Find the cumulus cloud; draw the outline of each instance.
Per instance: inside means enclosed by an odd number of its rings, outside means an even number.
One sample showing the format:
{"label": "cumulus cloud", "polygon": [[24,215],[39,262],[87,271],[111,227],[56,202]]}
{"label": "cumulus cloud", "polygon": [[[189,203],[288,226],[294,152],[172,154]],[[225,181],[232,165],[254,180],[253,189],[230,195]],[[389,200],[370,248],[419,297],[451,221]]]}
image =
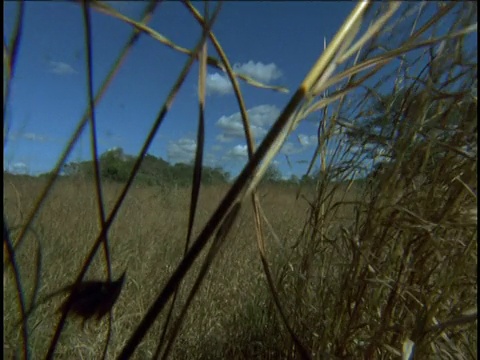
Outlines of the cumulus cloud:
{"label": "cumulus cloud", "polygon": [[316,146],[318,142],[318,137],[314,135],[310,136],[302,134],[299,134],[298,137],[300,144],[305,147]]}
{"label": "cumulus cloud", "polygon": [[217,73],[212,74],[208,74],[206,78],[206,91],[208,95],[216,94],[223,95],[229,94],[233,93],[233,88],[227,76],[223,74]]}
{"label": "cumulus cloud", "polygon": [[[235,63],[233,66],[233,70],[238,73],[248,76],[256,80],[267,84],[281,77],[282,73],[274,63],[264,64],[261,62],[250,61],[246,63]],[[221,95],[233,94],[233,87],[227,75],[225,73],[218,73],[207,74],[206,81],[206,90],[208,95],[216,94]]]}
{"label": "cumulus cloud", "polygon": [[274,63],[266,64],[259,62],[255,63],[255,62],[251,60],[246,63],[241,64],[236,62],[233,66],[233,70],[238,73],[243,74],[264,83],[268,83],[281,77],[282,73]]}
{"label": "cumulus cloud", "polygon": [[[176,141],[170,141],[167,147],[167,155],[169,162],[174,164],[179,163],[189,164],[194,162],[197,145],[195,140],[187,138],[182,138]],[[218,165],[218,159],[216,155],[210,152],[205,152],[203,158],[203,166],[206,166],[214,168]]]}
{"label": "cumulus cloud", "polygon": [[18,174],[23,174],[27,173],[28,168],[26,164],[23,162],[16,162],[12,164],[11,169],[12,172]]}
{"label": "cumulus cloud", "polygon": [[247,145],[237,145],[227,152],[226,157],[230,159],[244,160],[245,159],[248,157],[247,149]]}
{"label": "cumulus cloud", "polygon": [[197,145],[195,140],[190,139],[186,138],[182,138],[177,141],[171,141],[167,148],[167,155],[170,162],[174,163],[190,163],[194,158]]}
{"label": "cumulus cloud", "polygon": [[224,143],[230,142],[234,139],[223,134],[220,134],[216,136],[217,141]]}
{"label": "cumulus cloud", "polygon": [[303,134],[297,135],[299,145],[292,142],[285,142],[281,149],[281,153],[287,155],[291,155],[300,153],[304,151],[310,147],[316,146],[318,142],[318,139],[316,135],[311,135],[311,136]]}
{"label": "cumulus cloud", "polygon": [[31,132],[24,133],[22,132],[15,132],[11,133],[7,133],[7,139],[10,141],[24,140],[43,143],[49,141],[54,141],[54,139],[49,137]]}
{"label": "cumulus cloud", "polygon": [[296,146],[294,143],[290,142],[285,142],[280,150],[282,154],[289,155],[297,154],[303,151],[304,151],[305,148],[302,146]]}
{"label": "cumulus cloud", "polygon": [[114,147],[109,147],[111,148],[107,149],[107,152],[112,152],[116,151],[121,150],[121,148],[117,146],[112,146]]}
{"label": "cumulus cloud", "polygon": [[203,161],[203,165],[206,166],[214,168],[218,165],[217,157],[214,154],[210,153],[206,153],[204,156]]}
{"label": "cumulus cloud", "polygon": [[33,133],[23,133],[25,134],[21,134],[21,137],[26,140],[40,142],[45,142],[49,139],[45,136]]}
{"label": "cumulus cloud", "polygon": [[49,72],[59,75],[66,75],[73,74],[77,72],[72,66],[67,63],[63,62],[51,61],[49,63]]}
{"label": "cumulus cloud", "polygon": [[[280,111],[276,106],[270,105],[261,105],[250,109],[247,112],[249,116],[252,135],[256,138],[262,137],[267,133],[268,127],[272,125],[274,121],[278,118]],[[216,125],[223,131],[217,136],[217,140],[221,142],[226,142],[231,141],[236,138],[244,138],[245,134],[240,112],[235,113],[227,116],[223,116],[217,121]]]}

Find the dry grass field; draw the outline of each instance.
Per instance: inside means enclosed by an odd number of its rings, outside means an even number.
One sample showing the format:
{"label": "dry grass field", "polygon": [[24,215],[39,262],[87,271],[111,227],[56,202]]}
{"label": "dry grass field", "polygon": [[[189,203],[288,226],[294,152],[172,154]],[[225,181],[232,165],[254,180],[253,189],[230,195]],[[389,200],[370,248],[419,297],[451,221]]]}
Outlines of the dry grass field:
{"label": "dry grass field", "polygon": [[[233,228],[222,254],[217,258],[209,275],[191,308],[174,353],[174,358],[182,358],[198,354],[199,358],[223,358],[226,350],[238,355],[254,355],[256,346],[260,352],[262,346],[250,343],[257,337],[262,338],[265,330],[267,297],[257,250],[250,209],[246,208]],[[167,278],[182,257],[188,212],[190,188],[163,189],[158,186],[132,189],[110,233],[112,268],[115,276],[128,268],[125,287],[114,311],[112,353],[116,353],[136,324],[141,318]],[[65,180],[59,182],[36,220],[22,247],[17,250],[17,259],[23,279],[27,298],[31,298],[34,286],[36,246],[42,243],[42,257],[41,280],[38,299],[72,283],[99,229],[94,216],[96,203],[92,184]],[[296,191],[271,187],[260,192],[264,209],[279,239],[267,235],[269,248],[279,257],[298,239],[308,207],[306,201],[296,199]],[[105,324],[87,323],[84,333],[81,329],[81,323],[73,321],[68,325],[57,355],[61,358],[93,358],[100,352],[106,329]],[[21,222],[23,214],[31,208],[34,199],[45,183],[37,179],[6,177],[4,184],[4,204],[8,222],[12,224]],[[44,353],[58,317],[56,310],[64,299],[64,294],[38,306],[28,323],[32,325],[31,345],[35,352]],[[5,347],[13,349],[20,334],[14,324],[19,321],[17,300],[10,271],[4,278],[5,300]],[[226,187],[206,187],[201,193],[196,230],[203,225],[225,193]],[[107,212],[118,193],[120,185],[108,184],[104,189]],[[101,261],[96,261],[85,278],[103,278],[104,266]],[[139,358],[151,357],[147,350],[140,349]],[[161,330],[159,325],[152,333],[152,342]],[[192,281],[188,279],[183,289],[188,288]],[[153,347],[146,342],[145,349]]]}
{"label": "dry grass field", "polygon": [[[425,249],[420,245],[410,254],[405,254],[406,247],[394,242],[407,241],[421,233],[402,223],[401,216],[395,224],[384,224],[382,219],[376,219],[379,230],[358,237],[372,236],[364,251],[376,252],[375,257],[367,265],[359,258],[347,229],[352,230],[367,220],[356,220],[350,203],[367,202],[361,195],[363,190],[354,186],[348,192],[343,186],[336,189],[334,202],[345,203],[322,227],[325,231],[322,242],[309,242],[304,232],[305,220],[314,221],[309,203],[314,203],[313,190],[303,192],[297,201],[295,190],[272,186],[263,186],[259,193],[263,210],[274,232],[266,231],[268,255],[282,301],[300,336],[318,349],[323,348],[321,332],[326,330],[339,333],[324,333],[323,337],[346,337],[334,324],[341,324],[341,313],[354,309],[348,298],[362,291],[362,312],[353,328],[347,352],[359,355],[367,348],[368,334],[389,339],[414,325],[405,322],[418,319],[420,308],[416,303],[430,299],[443,316],[461,315],[462,310],[474,307],[476,300],[476,221],[465,229],[449,229],[444,238],[428,239],[429,235],[416,241],[425,242]],[[217,258],[189,310],[171,354],[171,358],[221,359],[226,358],[284,358],[288,352],[288,338],[277,318],[266,285],[257,249],[251,208],[246,207],[233,227],[226,244]],[[117,276],[127,268],[127,280],[114,310],[109,354],[116,355],[182,257],[190,192],[189,188],[136,187],[128,196],[109,235],[113,274]],[[38,295],[39,304],[29,319],[32,355],[45,353],[59,315],[56,311],[66,296],[61,295],[42,303],[42,298],[72,283],[99,229],[94,217],[95,199],[90,183],[62,179],[54,189],[23,243],[16,252],[26,297],[30,302],[35,284],[37,247],[40,243],[42,262]],[[95,358],[101,353],[107,330],[108,316],[98,323],[92,320],[82,328],[81,321],[74,318],[68,321],[57,351],[58,358]],[[4,204],[8,223],[19,224],[44,184],[40,179],[8,177],[4,179]],[[18,303],[11,270],[4,274],[4,355],[9,358],[20,339]],[[226,187],[207,187],[201,191],[195,236],[224,194]],[[449,342],[457,341],[465,347],[459,352],[473,356],[476,346],[476,324],[468,322],[455,331],[451,330]],[[135,359],[151,358],[162,329],[163,315],[137,351]],[[102,255],[98,255],[87,274],[86,279],[103,278],[105,271]],[[110,208],[120,189],[120,185],[108,184],[104,187],[106,208]],[[392,318],[382,331],[379,323],[390,301],[394,303],[390,314]],[[194,278],[188,275],[177,300],[183,302]],[[399,287],[393,300],[392,286]],[[410,267],[400,272],[398,266]]]}
{"label": "dry grass field", "polygon": [[[95,96],[92,89],[91,38],[86,36],[88,107],[49,176],[35,177],[4,175],[4,357],[32,359],[160,359],[477,359],[477,51],[465,39],[477,30],[476,2],[375,3],[359,2],[315,63],[258,146],[253,143],[249,120],[237,79],[249,85],[282,91],[279,87],[263,85],[243,75],[235,74],[211,28],[221,6],[206,12],[205,20],[190,1],[182,3],[202,29],[196,48],[186,49],[159,35],[146,24],[159,2],[148,3],[141,21],[126,18],[104,2],[80,3],[86,30],[90,30],[90,10],[116,18],[132,26],[131,35]],[[96,142],[95,108],[139,35],[151,37],[185,56],[185,66],[160,109],[141,148],[128,169],[122,168],[125,182],[107,182],[100,168]],[[164,186],[144,186],[137,176],[151,144],[194,62],[199,62],[198,133],[190,187],[181,187],[166,181]],[[205,77],[207,65],[227,74],[239,103],[249,160],[236,178],[226,185],[202,186],[199,175],[203,160]],[[264,183],[262,178],[288,136],[312,113],[317,127],[317,146],[310,162],[311,183],[300,188]],[[80,286],[109,278],[117,279],[126,270],[126,280],[111,313],[99,321],[78,319],[72,314]],[[92,148],[89,178],[80,173],[60,177],[66,159],[88,123]],[[19,31],[4,48],[7,78],[5,88],[9,91]],[[219,58],[207,56],[206,37]],[[195,213],[195,222],[189,228],[189,214]],[[388,73],[381,69],[391,61]],[[52,296],[66,286],[68,291]]]}

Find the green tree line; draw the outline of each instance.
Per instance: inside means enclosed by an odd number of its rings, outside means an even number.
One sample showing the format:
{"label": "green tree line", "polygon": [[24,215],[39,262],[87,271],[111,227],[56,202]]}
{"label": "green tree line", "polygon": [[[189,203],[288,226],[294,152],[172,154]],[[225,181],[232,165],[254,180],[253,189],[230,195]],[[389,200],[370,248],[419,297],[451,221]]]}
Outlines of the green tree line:
{"label": "green tree line", "polygon": [[[150,186],[159,185],[175,184],[181,186],[190,184],[192,180],[193,168],[193,164],[182,164],[184,163],[171,164],[159,157],[147,154],[144,158],[135,179],[138,184]],[[136,160],[135,156],[125,154],[122,148],[117,148],[103,153],[99,158],[100,175],[102,180],[122,183],[127,181]],[[72,162],[65,164],[62,173],[63,176],[93,178],[94,174],[94,170],[93,161]],[[205,165],[202,170],[202,183],[210,185],[225,184],[230,180],[230,174],[219,167],[212,168]]]}

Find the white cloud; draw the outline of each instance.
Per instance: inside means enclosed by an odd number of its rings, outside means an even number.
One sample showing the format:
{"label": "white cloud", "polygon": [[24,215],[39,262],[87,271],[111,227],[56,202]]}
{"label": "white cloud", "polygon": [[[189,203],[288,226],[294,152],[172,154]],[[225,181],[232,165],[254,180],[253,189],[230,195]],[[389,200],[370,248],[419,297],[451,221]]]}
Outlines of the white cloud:
{"label": "white cloud", "polygon": [[300,144],[299,146],[292,142],[285,142],[281,149],[281,152],[286,155],[291,155],[300,153],[306,150],[307,148],[312,147],[317,145],[318,141],[318,139],[316,135],[311,135],[311,136],[303,134],[299,134],[298,136],[297,134],[298,141]]}
{"label": "white cloud", "polygon": [[227,136],[223,134],[220,134],[216,136],[217,141],[224,143],[230,142],[233,141],[233,138]]}
{"label": "white cloud", "polygon": [[227,152],[226,157],[230,159],[246,159],[248,156],[247,149],[247,145],[237,145]]}
{"label": "white cloud", "polygon": [[[259,62],[250,61],[242,64],[236,62],[233,66],[233,70],[238,73],[248,76],[256,80],[267,84],[281,77],[282,73],[274,63],[266,64]],[[233,87],[226,73],[215,73],[207,74],[206,81],[206,90],[208,95],[216,94],[221,95],[233,94]]]}
{"label": "white cloud", "polygon": [[298,134],[298,139],[300,143],[303,147],[307,147],[316,146],[318,143],[318,137],[314,135],[310,136],[302,134]]}
{"label": "white cloud", "polygon": [[212,74],[208,74],[206,78],[206,91],[208,95],[215,94],[224,95],[233,93],[233,88],[227,76],[223,74],[217,73]]}
{"label": "white cloud", "polygon": [[49,141],[53,141],[55,140],[47,136],[34,133],[30,132],[26,133],[16,132],[14,133],[8,133],[6,138],[10,141],[25,140],[35,142],[39,142],[43,143]]}
{"label": "white cloud", "polygon": [[194,158],[197,145],[195,140],[190,139],[186,138],[182,138],[175,142],[171,141],[167,148],[167,155],[170,162],[174,163],[190,163]]}
{"label": "white cloud", "polygon": [[59,75],[64,75],[73,74],[77,72],[72,66],[67,63],[63,62],[51,61],[49,63],[49,72]]}
{"label": "white cloud", "polygon": [[299,147],[295,146],[295,144],[291,142],[285,142],[282,147],[280,151],[284,154],[287,155],[291,155],[299,153],[303,151],[304,151],[305,148],[303,147]]}
{"label": "white cloud", "polygon": [[[241,138],[245,138],[245,133],[241,119],[241,117],[235,114],[230,116],[223,116],[216,122],[217,126],[221,128],[225,132],[218,135],[216,139],[222,142],[226,142],[231,141],[233,137]],[[251,123],[250,128],[254,137],[262,136],[266,131],[260,127],[256,126]]]}
{"label": "white cloud", "polygon": [[219,164],[215,155],[211,153],[207,153],[204,155],[203,162],[203,166],[206,166],[214,168]]}
{"label": "white cloud", "polygon": [[11,172],[17,174],[26,174],[28,168],[26,164],[22,162],[16,162],[12,164],[11,168]]}
{"label": "white cloud", "polygon": [[[172,164],[181,163],[189,164],[194,161],[196,152],[197,145],[195,140],[187,138],[182,138],[178,140],[170,142],[167,147],[167,155],[169,162],[174,163]],[[204,153],[203,160],[203,166],[216,167],[218,164],[218,160],[216,156],[212,152]]]}
{"label": "white cloud", "polygon": [[250,60],[249,62],[241,64],[237,63],[233,64],[233,70],[238,73],[244,74],[257,80],[264,83],[268,83],[281,77],[282,73],[274,63],[266,64],[259,62],[255,63],[254,61]]}
{"label": "white cloud", "polygon": [[[279,116],[280,111],[276,106],[270,105],[259,105],[247,111],[249,117],[252,134],[255,138],[263,137],[267,132],[267,130]],[[227,142],[232,140],[235,138],[245,138],[245,134],[240,112],[237,112],[228,116],[223,116],[218,120],[216,124],[223,132],[217,136],[217,140],[221,142]]]}
{"label": "white cloud", "polygon": [[46,136],[41,135],[33,133],[25,133],[21,135],[23,139],[33,141],[44,142],[48,140]]}
{"label": "white cloud", "polygon": [[261,126],[268,126],[272,125],[275,120],[277,119],[280,114],[280,110],[276,106],[272,105],[260,105],[248,110],[249,119],[254,125]]}

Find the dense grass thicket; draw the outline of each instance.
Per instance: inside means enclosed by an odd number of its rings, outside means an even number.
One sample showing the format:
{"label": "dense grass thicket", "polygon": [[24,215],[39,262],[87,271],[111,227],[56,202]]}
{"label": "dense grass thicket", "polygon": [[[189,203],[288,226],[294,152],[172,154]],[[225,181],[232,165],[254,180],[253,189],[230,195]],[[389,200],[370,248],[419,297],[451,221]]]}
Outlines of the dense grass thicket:
{"label": "dense grass thicket", "polygon": [[[92,163],[70,166],[73,175],[59,176],[66,169],[62,161],[47,177],[4,176],[4,357],[54,357],[60,359],[132,358],[219,359],[477,359],[477,50],[468,37],[477,30],[476,2],[378,3],[369,6],[364,2],[359,5],[316,63],[257,149],[247,135],[250,160],[238,177],[225,181],[228,175],[213,168],[215,184],[201,181],[202,159],[197,149],[195,161],[188,169],[191,183],[176,187],[172,178],[156,183],[158,160],[147,156],[148,138],[143,153],[127,162],[94,154]],[[263,175],[278,176],[269,165],[289,133],[306,117],[318,119],[318,145],[303,181],[290,185],[261,180]],[[85,321],[56,310],[63,304],[76,301],[75,290],[86,280],[107,278],[109,268],[114,279],[127,270],[126,282],[109,318]],[[195,50],[182,50],[186,57],[199,62],[200,70],[212,65],[227,72],[240,99],[237,77],[256,87],[262,85],[233,73],[213,33],[207,33],[220,59],[207,58],[201,40]],[[185,6],[207,31],[210,24],[186,1]],[[90,5],[108,16],[120,17],[107,5],[95,2]],[[127,49],[134,44],[136,30],[152,34],[150,27],[137,23]],[[66,294],[49,296],[65,286],[74,286]],[[396,65],[388,73],[379,71],[387,63]],[[154,2],[145,12],[145,20],[154,9]],[[200,91],[198,103],[203,104],[206,95]],[[85,164],[90,170],[74,175]],[[79,124],[88,122],[87,114]]]}

